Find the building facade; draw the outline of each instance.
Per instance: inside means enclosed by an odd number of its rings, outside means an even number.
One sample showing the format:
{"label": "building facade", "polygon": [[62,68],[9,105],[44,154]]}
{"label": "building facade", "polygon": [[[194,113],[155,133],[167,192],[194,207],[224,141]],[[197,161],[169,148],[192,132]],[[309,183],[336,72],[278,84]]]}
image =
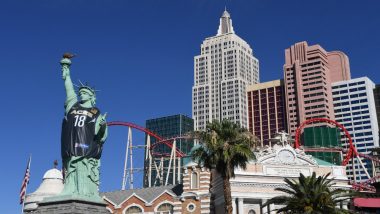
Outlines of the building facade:
{"label": "building facade", "polygon": [[[340,129],[335,127],[322,126],[320,127],[310,127],[304,128],[304,133],[303,131],[302,137],[304,144],[305,148],[333,148],[342,147],[341,142]],[[336,152],[308,151],[307,153],[317,158],[331,163],[337,165],[341,165],[342,161],[341,152]]]}
{"label": "building facade", "polygon": [[[230,180],[233,210],[233,214],[274,214],[281,205],[269,205],[263,208],[262,205],[268,200],[284,193],[274,190],[278,187],[287,187],[284,178],[297,179],[301,173],[309,177],[314,171],[318,177],[330,173],[329,179],[332,179],[335,183],[334,188],[345,189],[350,189],[344,167],[332,164],[315,158],[310,155],[305,154],[303,150],[295,149],[288,144],[274,144],[273,146],[260,149],[255,152],[257,160],[249,162],[245,170],[237,168],[234,171],[235,177]],[[183,184],[130,190],[117,191],[101,193],[110,213],[126,214],[131,213],[165,214],[190,213],[194,214],[213,213],[225,213],[224,190],[222,177],[215,171],[210,171],[191,162],[184,167]],[[347,201],[343,201],[342,206],[347,209]]]}
{"label": "building facade", "polygon": [[[194,130],[194,126],[193,119],[187,116],[180,114],[176,114],[178,115],[174,115],[151,119],[146,121],[146,128],[162,137],[166,139],[181,136],[188,134]],[[176,148],[186,155],[185,157],[180,159],[180,165],[176,165],[179,167],[186,165],[189,161],[189,156],[190,152],[194,145],[194,141],[187,139],[176,139]],[[159,144],[153,148],[153,154],[170,154],[171,150],[166,144]],[[157,179],[157,174],[154,169],[151,173],[151,181],[153,186],[159,186],[163,184],[163,179]],[[161,175],[161,178],[166,178],[169,172],[169,180],[173,186],[176,184],[182,179],[173,179],[173,171],[165,170],[163,175]],[[164,168],[168,168],[170,162],[169,158],[165,158],[162,160],[161,157],[152,157],[158,166],[161,160]],[[147,177],[148,175],[148,170],[144,170],[144,186],[147,187],[149,186]],[[155,138],[151,138],[151,144],[157,143]],[[144,169],[147,169],[149,163],[145,162],[144,165]]]}
{"label": "building facade", "polygon": [[243,127],[247,127],[247,109],[246,86],[259,82],[259,61],[253,56],[253,52],[249,45],[234,32],[230,15],[227,11],[225,11],[220,19],[220,23],[217,35],[212,37],[206,38],[201,45],[201,51],[200,55],[194,57],[194,81],[192,89],[192,116],[194,120],[195,130],[204,130],[207,123],[216,120],[220,121],[224,119],[227,119],[239,124]]}
{"label": "building facade", "polygon": [[269,81],[271,82],[260,83],[248,86],[247,90],[248,112],[248,127],[249,131],[259,138],[262,146],[269,145],[269,139],[273,137],[273,135],[279,132],[283,131],[287,132],[286,116],[285,103],[285,93],[283,80]]}
{"label": "building facade", "polygon": [[[336,82],[332,84],[332,91],[334,103],[335,118],[337,122],[343,125],[351,135],[353,142],[359,153],[371,154],[372,149],[379,146],[379,138],[378,134],[379,130],[376,112],[375,102],[373,92],[375,85],[368,77],[363,77],[344,81]],[[349,178],[358,181],[363,181],[368,179],[368,176],[359,164],[357,160],[355,160],[355,170],[351,167],[346,168]],[[372,177],[373,170],[371,161],[362,158],[363,163],[368,170],[369,175]],[[345,137],[342,135],[342,142],[345,142]]]}
{"label": "building facade", "polygon": [[[377,147],[373,149],[372,152],[373,157],[374,157],[380,160],[380,147]],[[374,168],[375,166],[374,171],[376,173],[373,173],[377,176],[380,176],[380,163],[378,162],[374,162]],[[378,188],[380,188],[380,179],[378,178],[376,182],[378,182]]]}
{"label": "building facade", "polygon": [[374,98],[375,102],[376,110],[378,125],[380,128],[380,85],[378,85],[380,84],[376,85],[374,91],[373,90]]}
{"label": "building facade", "polygon": [[[298,179],[301,173],[309,177],[314,171],[318,177],[330,173],[329,179],[331,179],[335,182],[334,188],[345,189],[351,189],[345,171],[345,167],[329,163],[306,154],[303,150],[294,148],[288,144],[275,144],[271,147],[263,148],[255,152],[256,160],[248,163],[245,170],[236,168],[234,172],[236,177],[230,179],[231,189],[231,194],[233,201],[233,214],[275,214],[277,209],[281,208],[281,205],[275,204],[271,204],[265,207],[261,207],[268,200],[274,197],[282,195],[284,193],[274,190],[279,187],[287,188],[284,178],[293,179]],[[213,184],[211,189],[212,193],[215,197],[214,202],[215,213],[224,213],[223,183],[221,178],[213,174]],[[346,201],[342,205],[346,210],[348,201]]]}
{"label": "building facade", "polygon": [[173,214],[190,213],[188,214],[214,213],[213,208],[210,189],[211,179],[211,173],[208,169],[203,168],[192,162],[190,162],[184,167],[183,180],[183,184],[137,189],[126,190],[101,193],[102,196],[107,205],[107,209],[110,213],[119,214],[143,214]]}
{"label": "building facade", "polygon": [[334,115],[331,91],[331,82],[350,80],[350,71],[348,58],[344,53],[337,51],[327,52],[319,45],[308,46],[307,42],[299,42],[285,50],[284,78],[285,84],[287,117],[289,134],[294,137],[295,131],[300,124],[306,120],[313,118],[323,118],[334,119]]}

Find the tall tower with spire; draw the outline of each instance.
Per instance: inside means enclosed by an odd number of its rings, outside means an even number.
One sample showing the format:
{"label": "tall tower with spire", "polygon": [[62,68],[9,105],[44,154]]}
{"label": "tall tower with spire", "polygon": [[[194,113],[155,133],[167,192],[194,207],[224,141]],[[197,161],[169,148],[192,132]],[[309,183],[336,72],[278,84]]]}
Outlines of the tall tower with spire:
{"label": "tall tower with spire", "polygon": [[232,21],[229,13],[225,10],[223,13],[221,18],[220,19],[220,23],[218,31],[217,36],[228,33],[234,33],[233,27],[232,25]]}
{"label": "tall tower with spire", "polygon": [[232,24],[232,20],[230,14],[225,10],[221,17],[217,35],[205,39],[201,45],[201,54],[194,57],[194,84],[192,90],[192,116],[194,120],[195,130],[205,130],[206,124],[214,120],[220,120],[227,119],[239,124],[243,127],[247,127],[247,109],[246,86],[259,82],[259,62],[253,55],[252,49],[245,41],[235,34]]}

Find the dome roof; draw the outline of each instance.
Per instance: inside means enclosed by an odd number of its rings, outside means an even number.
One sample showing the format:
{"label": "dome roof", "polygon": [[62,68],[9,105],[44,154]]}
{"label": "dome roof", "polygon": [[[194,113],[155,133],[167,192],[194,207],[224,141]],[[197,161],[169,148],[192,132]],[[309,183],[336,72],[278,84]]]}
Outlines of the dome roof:
{"label": "dome roof", "polygon": [[54,168],[49,170],[44,174],[43,179],[59,179],[63,180],[62,172],[61,171],[56,169],[57,168]]}
{"label": "dome roof", "polygon": [[49,170],[44,174],[42,182],[38,188],[35,192],[31,193],[26,196],[24,210],[27,211],[33,210],[37,208],[37,203],[41,201],[46,197],[50,197],[58,194],[62,191],[64,186],[63,181],[63,177],[61,171],[58,170],[54,168]]}

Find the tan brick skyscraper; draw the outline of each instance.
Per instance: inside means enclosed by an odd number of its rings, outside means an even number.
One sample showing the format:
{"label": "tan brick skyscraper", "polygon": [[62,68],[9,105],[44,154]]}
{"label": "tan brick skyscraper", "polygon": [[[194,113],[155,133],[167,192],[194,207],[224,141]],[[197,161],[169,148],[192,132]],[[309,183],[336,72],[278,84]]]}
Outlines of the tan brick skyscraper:
{"label": "tan brick skyscraper", "polygon": [[331,89],[331,83],[337,81],[350,80],[350,70],[348,57],[343,52],[337,51],[327,52],[319,45],[308,46],[307,42],[299,42],[285,50],[284,79],[285,84],[286,104],[288,128],[290,134],[294,137],[295,131],[300,124],[306,120],[313,118],[325,118],[334,119],[334,112]]}

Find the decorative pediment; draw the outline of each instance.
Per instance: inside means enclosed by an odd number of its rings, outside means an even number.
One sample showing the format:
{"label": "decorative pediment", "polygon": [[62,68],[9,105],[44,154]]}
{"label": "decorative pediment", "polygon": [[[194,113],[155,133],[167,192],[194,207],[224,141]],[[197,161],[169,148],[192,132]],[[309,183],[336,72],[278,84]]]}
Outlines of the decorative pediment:
{"label": "decorative pediment", "polygon": [[296,149],[292,148],[289,144],[275,144],[273,147],[266,146],[262,148],[258,148],[254,153],[256,157],[256,163],[275,165],[283,165],[314,166],[318,165],[316,161],[312,156],[305,153],[303,149]]}

